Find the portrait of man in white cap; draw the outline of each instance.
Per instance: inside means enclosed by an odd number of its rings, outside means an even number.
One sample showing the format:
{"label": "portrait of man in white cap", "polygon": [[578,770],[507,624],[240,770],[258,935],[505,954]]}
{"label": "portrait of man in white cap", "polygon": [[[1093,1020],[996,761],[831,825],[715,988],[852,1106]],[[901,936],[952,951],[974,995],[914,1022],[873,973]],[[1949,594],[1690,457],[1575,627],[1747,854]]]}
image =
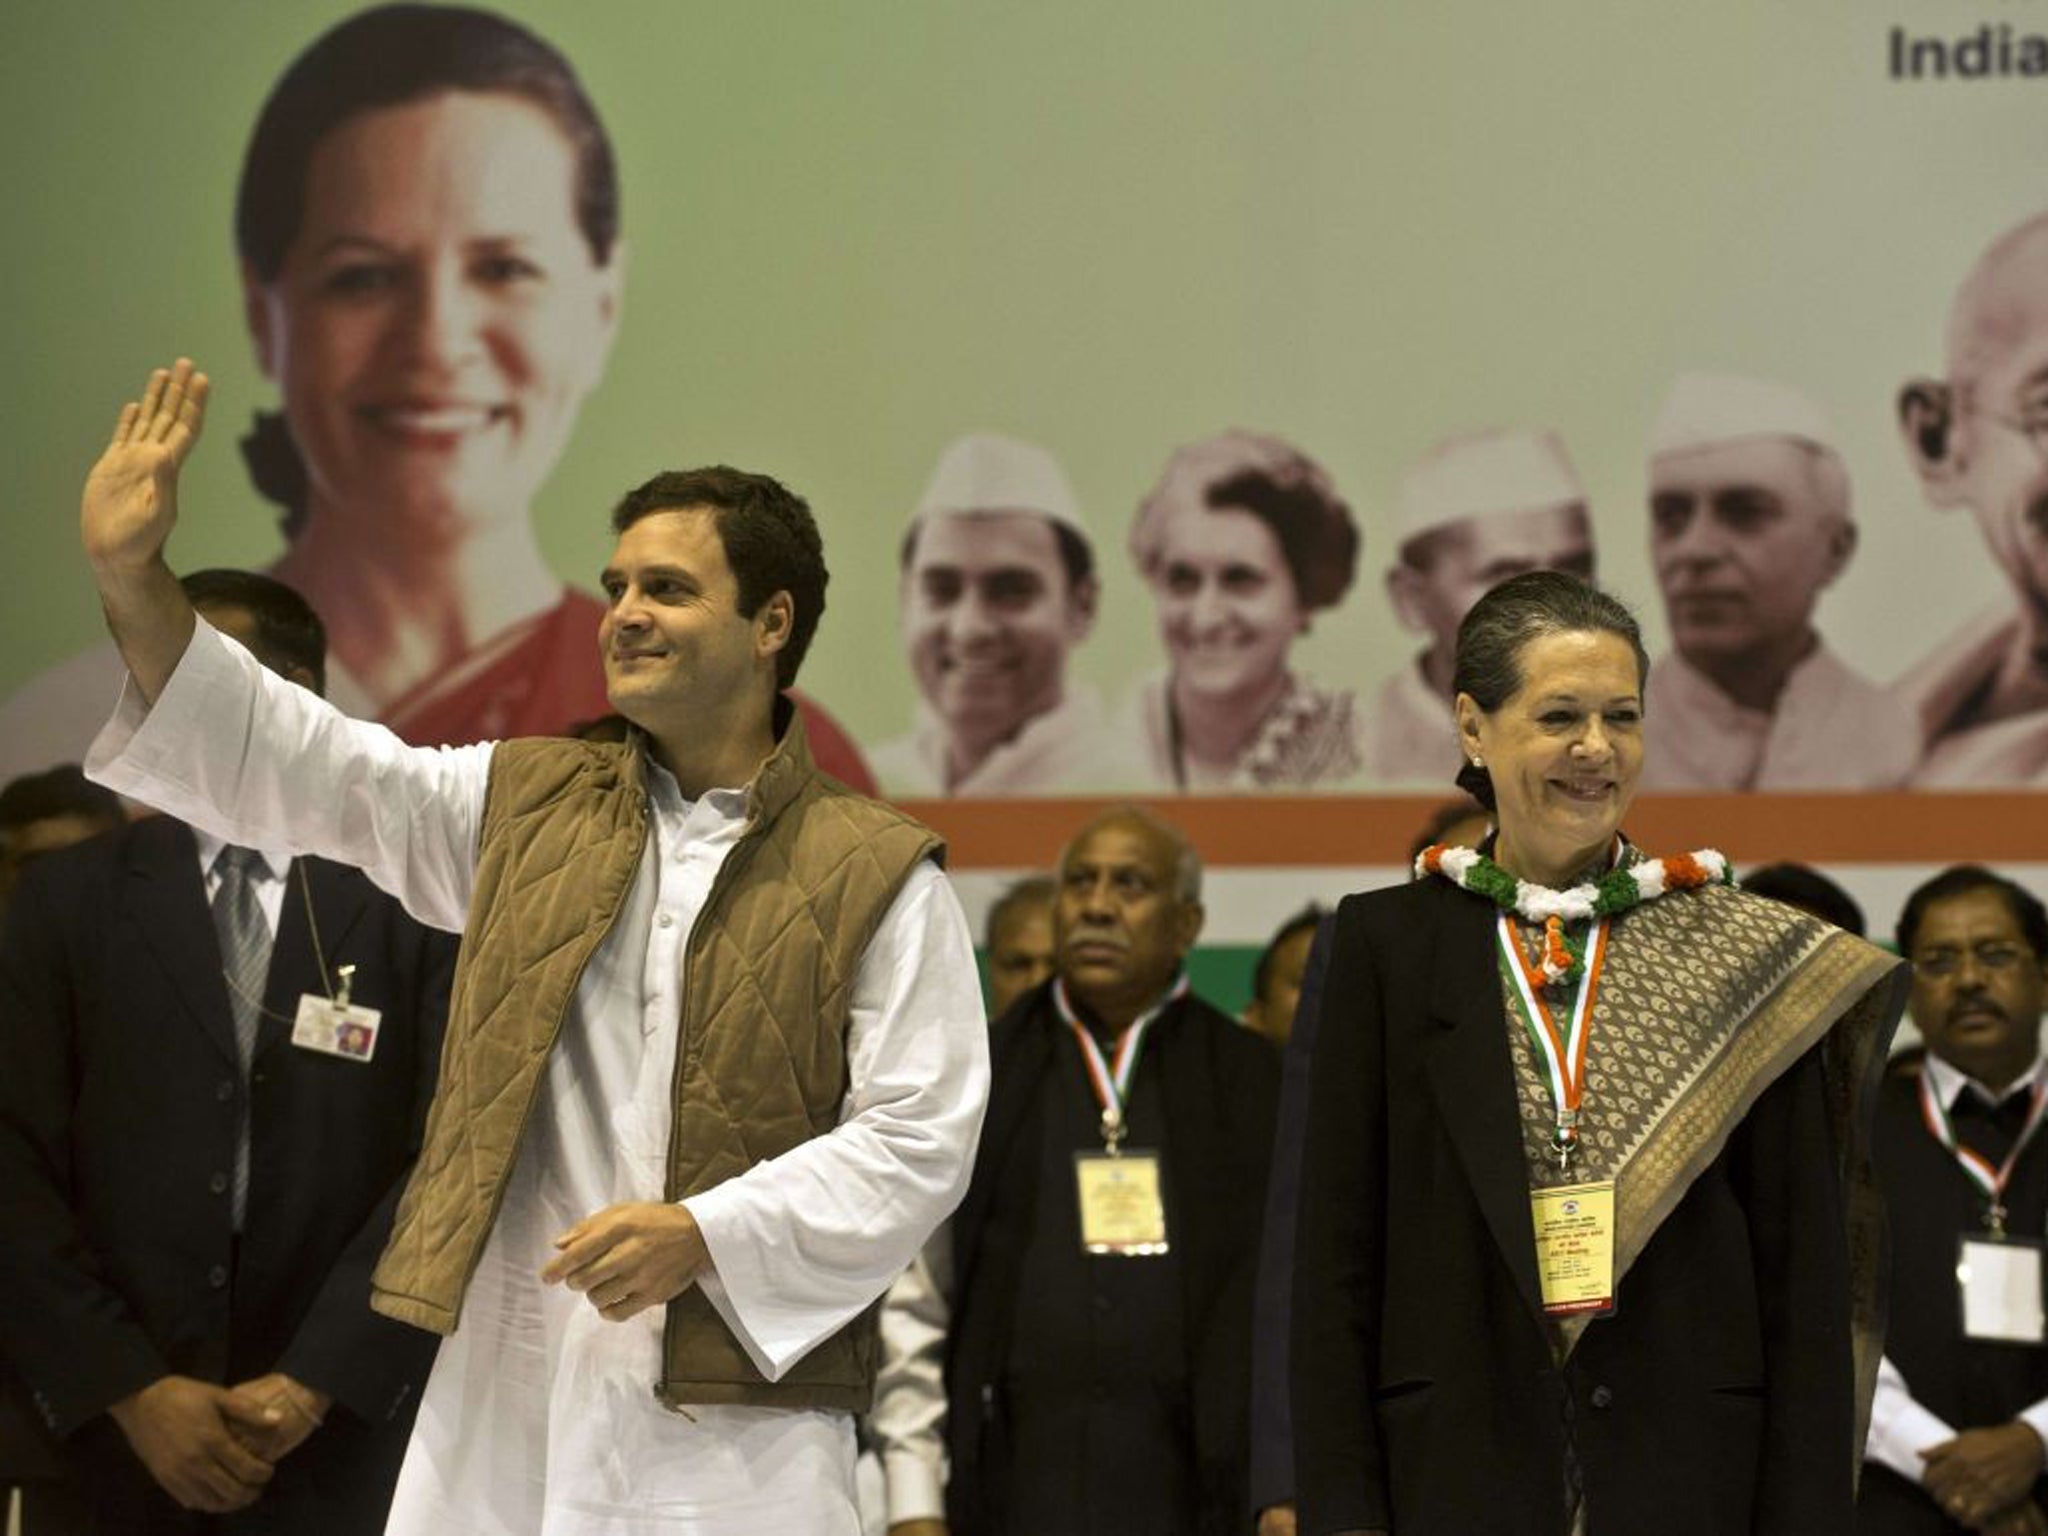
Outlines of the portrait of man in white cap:
{"label": "portrait of man in white cap", "polygon": [[2048,214],[2038,215],[2005,232],[1983,255],[1956,294],[1949,320],[1946,380],[1911,380],[1899,394],[1899,417],[1908,455],[1931,503],[1940,508],[1967,507],[2014,596],[2013,607],[1978,616],[1902,677],[1895,690],[1920,724],[1926,749],[1914,784],[1933,788],[2048,785]]}
{"label": "portrait of man in white cap", "polygon": [[1405,626],[1425,639],[1426,647],[1388,676],[1378,690],[1370,770],[1381,783],[1440,787],[1463,762],[1452,709],[1452,676],[1457,630],[1474,601],[1499,582],[1531,570],[1558,569],[1592,582],[1595,574],[1594,541],[1583,487],[1561,440],[1552,432],[1486,431],[1444,440],[1402,477],[1398,500],[1403,539],[1385,581],[1393,607]]}
{"label": "portrait of man in white cap", "polygon": [[1674,648],[1653,663],[1646,694],[1645,787],[1703,791],[1875,789],[1902,785],[1918,757],[1918,735],[1905,711],[1881,689],[1848,667],[1826,645],[1813,624],[1819,597],[1847,568],[1856,547],[1849,478],[1824,413],[1802,393],[1782,383],[1733,374],[1693,372],[1677,378],[1654,424],[1649,471],[1650,551]]}
{"label": "portrait of man in white cap", "polygon": [[1099,593],[1093,551],[1075,496],[1056,458],[1042,447],[998,434],[978,433],[958,438],[943,451],[906,531],[900,551],[900,620],[904,648],[921,698],[912,732],[869,755],[885,791],[899,795],[1023,795],[1099,787],[1091,775],[1105,748],[1100,703],[1093,691],[1068,679],[1068,655],[1092,630]]}

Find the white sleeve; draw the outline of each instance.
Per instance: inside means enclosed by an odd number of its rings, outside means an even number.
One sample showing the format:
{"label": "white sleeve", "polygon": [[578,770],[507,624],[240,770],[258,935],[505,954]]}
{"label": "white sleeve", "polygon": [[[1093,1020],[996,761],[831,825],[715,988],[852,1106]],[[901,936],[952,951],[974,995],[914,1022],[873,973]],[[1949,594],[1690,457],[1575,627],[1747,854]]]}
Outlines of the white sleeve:
{"label": "white sleeve", "polygon": [[1955,1437],[1956,1431],[1912,1397],[1900,1371],[1888,1358],[1881,1359],[1864,1458],[1882,1465],[1919,1486],[1924,1482],[1925,1463],[1922,1453]]}
{"label": "white sleeve", "polygon": [[471,893],[492,748],[413,748],[381,726],[347,717],[309,690],[279,677],[202,620],[154,707],[130,683],[87,756],[86,771],[96,781],[236,844],[310,853],[361,869],[425,924],[453,931],[462,929]]}
{"label": "white sleeve", "polygon": [[921,1254],[888,1290],[880,1317],[881,1360],[870,1423],[884,1469],[889,1523],[944,1518],[946,1388],[943,1374],[946,1336],[950,1318],[951,1238],[949,1226],[941,1225]]}
{"label": "white sleeve", "polygon": [[2044,1443],[2044,1449],[2048,1449],[2048,1399],[2044,1399],[2020,1411],[2015,1417],[2016,1421],[2027,1424]]}
{"label": "white sleeve", "polygon": [[706,1295],[771,1381],[875,1300],[904,1270],[966,1191],[989,1085],[986,1027],[968,925],[950,885],[933,864],[920,863],[898,892],[861,962],[853,987],[849,1028],[849,1087],[839,1126],[684,1202],[703,1231],[713,1266],[699,1281]]}

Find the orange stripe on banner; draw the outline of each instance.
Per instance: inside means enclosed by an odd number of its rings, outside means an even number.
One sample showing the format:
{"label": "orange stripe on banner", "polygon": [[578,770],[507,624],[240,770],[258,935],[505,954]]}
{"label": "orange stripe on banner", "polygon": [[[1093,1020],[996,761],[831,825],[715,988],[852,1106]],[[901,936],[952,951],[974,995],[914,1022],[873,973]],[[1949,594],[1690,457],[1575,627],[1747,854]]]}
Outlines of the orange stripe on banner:
{"label": "orange stripe on banner", "polygon": [[[1785,859],[1824,863],[2048,862],[2048,794],[1892,794],[1642,796],[1632,809],[1625,829],[1646,852],[1714,846],[1740,865]],[[1414,840],[1444,797],[1244,797],[1173,797],[1141,802],[1187,832],[1205,862],[1214,867],[1405,865]],[[1062,845],[1089,819],[1124,799],[926,800],[902,801],[903,807],[947,838],[953,868],[1029,869],[1049,865]]]}

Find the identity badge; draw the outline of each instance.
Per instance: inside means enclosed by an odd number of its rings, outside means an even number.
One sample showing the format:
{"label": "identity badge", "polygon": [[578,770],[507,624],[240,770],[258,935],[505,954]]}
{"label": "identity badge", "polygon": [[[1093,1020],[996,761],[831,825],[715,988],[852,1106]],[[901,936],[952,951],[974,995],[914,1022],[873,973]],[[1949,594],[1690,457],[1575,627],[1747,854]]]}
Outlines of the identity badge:
{"label": "identity badge", "polygon": [[1549,1316],[1604,1315],[1614,1310],[1614,1268],[1615,1182],[1610,1180],[1531,1190],[1532,1220],[1543,1307]]}
{"label": "identity badge", "polygon": [[1075,1154],[1082,1246],[1090,1255],[1147,1256],[1167,1253],[1168,1245],[1159,1155],[1152,1151],[1132,1149],[1112,1154],[1082,1152]]}
{"label": "identity badge", "polygon": [[1956,1271],[1965,1337],[1976,1340],[2033,1344],[2048,1342],[2048,1318],[2044,1318],[2043,1242],[2031,1239],[1967,1234],[1960,1239]]}
{"label": "identity badge", "polygon": [[301,994],[291,1038],[294,1046],[366,1064],[373,1058],[381,1020],[380,1010],[348,1004],[313,994]]}

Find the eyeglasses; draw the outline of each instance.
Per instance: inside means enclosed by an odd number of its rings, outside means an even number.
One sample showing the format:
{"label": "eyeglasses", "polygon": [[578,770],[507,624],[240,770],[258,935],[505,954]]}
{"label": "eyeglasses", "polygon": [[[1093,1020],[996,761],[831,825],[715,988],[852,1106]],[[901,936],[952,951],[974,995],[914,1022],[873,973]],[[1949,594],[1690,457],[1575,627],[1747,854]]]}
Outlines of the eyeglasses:
{"label": "eyeglasses", "polygon": [[1952,949],[1938,949],[1913,957],[1914,969],[1927,976],[1944,980],[1960,971],[1966,957],[1973,961],[1978,970],[1993,974],[2009,972],[2022,964],[2028,959],[2027,952],[2019,946],[2005,943],[1982,944],[1968,951]]}

